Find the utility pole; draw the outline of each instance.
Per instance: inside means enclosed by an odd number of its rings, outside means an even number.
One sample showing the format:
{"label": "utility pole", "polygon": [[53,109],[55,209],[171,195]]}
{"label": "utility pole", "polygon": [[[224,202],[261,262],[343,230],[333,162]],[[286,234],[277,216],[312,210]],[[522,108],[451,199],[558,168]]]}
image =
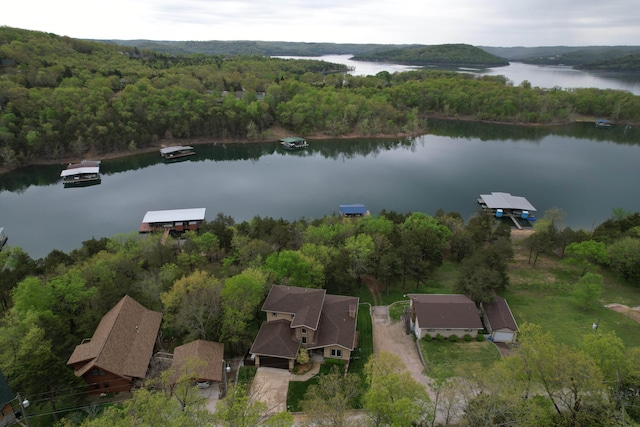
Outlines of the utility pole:
{"label": "utility pole", "polygon": [[17,421],[22,425],[28,427],[30,427],[28,419],[26,412],[26,407],[28,407],[30,402],[26,399],[23,402],[22,398],[19,393],[18,393],[16,397],[17,400],[21,409],[22,416],[24,421],[24,425],[21,421]]}

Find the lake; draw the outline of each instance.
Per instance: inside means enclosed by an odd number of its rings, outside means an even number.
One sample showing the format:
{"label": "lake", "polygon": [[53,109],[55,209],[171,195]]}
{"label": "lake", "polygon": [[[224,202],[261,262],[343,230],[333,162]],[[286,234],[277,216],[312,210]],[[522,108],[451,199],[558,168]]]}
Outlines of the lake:
{"label": "lake", "polygon": [[[629,74],[625,73],[601,72],[576,70],[568,66],[541,66],[512,62],[509,66],[483,69],[457,69],[457,71],[483,75],[503,75],[514,85],[519,85],[527,79],[534,87],[547,88],[552,88],[556,87],[565,89],[590,87],[595,88],[625,90],[640,96],[640,73]],[[344,64],[353,68],[351,74],[360,76],[367,75],[374,75],[381,71],[398,72],[421,68],[417,67],[364,61],[355,61],[350,59],[353,55],[326,55],[307,59],[318,59],[330,62]],[[301,57],[285,57],[289,58],[303,58]]]}
{"label": "lake", "polygon": [[410,139],[370,139],[310,141],[310,148],[289,152],[275,143],[253,144],[209,144],[196,146],[197,154],[182,162],[163,164],[158,152],[102,161],[103,180],[100,185],[82,188],[63,188],[59,175],[63,165],[30,168],[0,176],[0,224],[8,235],[10,246],[20,246],[34,258],[44,257],[53,249],[69,251],[80,246],[82,241],[122,233],[136,232],[145,213],[154,210],[205,207],[210,221],[220,212],[242,222],[256,216],[288,219],[317,218],[336,213],[340,203],[364,203],[374,215],[384,209],[402,212],[419,211],[433,215],[438,208],[461,213],[466,220],[476,212],[478,195],[501,191],[525,197],[537,208],[539,218],[548,208],[559,207],[568,212],[564,225],[589,230],[610,217],[614,207],[631,212],[640,211],[639,183],[640,129],[617,127],[608,130],[596,129],[593,124],[583,123],[548,128],[526,127],[430,120],[428,134]]}

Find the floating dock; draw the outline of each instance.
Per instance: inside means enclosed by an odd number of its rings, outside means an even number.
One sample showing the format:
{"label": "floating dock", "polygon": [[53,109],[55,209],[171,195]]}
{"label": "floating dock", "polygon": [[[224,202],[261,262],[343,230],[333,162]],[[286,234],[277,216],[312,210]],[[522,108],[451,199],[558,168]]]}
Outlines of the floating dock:
{"label": "floating dock", "polygon": [[520,220],[531,221],[536,221],[535,213],[538,211],[526,198],[519,196],[513,196],[509,193],[497,192],[493,192],[490,194],[480,195],[478,202],[483,209],[492,212],[498,218],[507,217],[511,219],[515,226],[519,229],[523,228]]}

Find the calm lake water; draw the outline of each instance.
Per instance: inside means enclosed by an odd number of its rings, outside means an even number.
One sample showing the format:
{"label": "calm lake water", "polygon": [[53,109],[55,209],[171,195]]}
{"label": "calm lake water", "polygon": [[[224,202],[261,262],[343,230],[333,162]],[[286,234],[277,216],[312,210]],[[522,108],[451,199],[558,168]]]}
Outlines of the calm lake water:
{"label": "calm lake water", "polygon": [[[609,72],[591,72],[576,70],[568,66],[541,66],[512,62],[509,66],[483,69],[461,69],[457,71],[483,75],[503,75],[516,86],[527,80],[535,87],[546,88],[552,88],[556,87],[565,89],[574,88],[593,88],[625,90],[640,96],[640,74],[613,73]],[[381,71],[398,72],[419,68],[410,66],[351,60],[352,55],[326,55],[306,59],[320,59],[330,62],[344,64],[353,68],[351,74],[360,76],[369,75],[374,75]],[[286,57],[290,58],[303,58],[301,57]]]}
{"label": "calm lake water", "polygon": [[26,169],[0,177],[0,224],[9,236],[9,246],[22,246],[33,258],[44,257],[53,249],[69,251],[80,246],[82,241],[122,233],[136,232],[145,213],[154,210],[205,207],[210,221],[221,211],[241,222],[257,215],[284,219],[317,218],[336,213],[342,203],[364,203],[374,215],[384,209],[402,212],[421,211],[432,215],[440,208],[461,213],[466,220],[476,212],[478,195],[500,190],[525,197],[537,208],[540,217],[548,208],[559,207],[568,213],[564,226],[588,229],[611,217],[612,208],[622,208],[631,212],[640,211],[639,183],[640,129],[620,127],[601,131],[588,123],[550,128],[531,128],[431,120],[429,134],[412,139],[312,141],[307,149],[291,152],[274,143],[256,144],[212,144],[196,146],[198,154],[180,163],[163,164],[158,152],[102,162],[103,184],[82,188],[64,188],[58,176],[63,165]]}

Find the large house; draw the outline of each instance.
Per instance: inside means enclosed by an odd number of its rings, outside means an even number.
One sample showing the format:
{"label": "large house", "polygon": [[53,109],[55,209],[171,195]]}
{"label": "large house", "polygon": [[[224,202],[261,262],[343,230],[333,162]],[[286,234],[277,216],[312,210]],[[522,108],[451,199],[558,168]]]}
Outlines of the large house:
{"label": "large house", "polygon": [[479,331],[484,328],[477,308],[474,302],[464,295],[454,294],[409,294],[411,314],[411,328],[418,339],[422,338],[427,335],[434,337],[441,335],[445,337],[456,336],[462,339],[466,334],[476,338]]}
{"label": "large house", "polygon": [[130,391],[136,379],[144,379],[151,359],[162,318],[162,313],[148,310],[129,296],[125,296],[102,318],[91,339],[77,346],[66,364],[74,367],[75,375],[83,378],[90,386],[89,393],[100,393]]}
{"label": "large house", "polygon": [[327,294],[324,289],[305,288],[274,285],[271,289],[262,308],[267,316],[267,321],[263,323],[250,351],[255,358],[256,366],[266,366],[283,367],[292,370],[301,347],[313,356],[348,360],[356,344],[356,324],[359,299],[355,297],[333,295]]}
{"label": "large house", "polygon": [[489,303],[482,303],[481,307],[485,326],[490,335],[490,339],[495,342],[503,342],[512,343],[516,341],[518,326],[507,302],[504,298],[496,295],[493,301]]}

